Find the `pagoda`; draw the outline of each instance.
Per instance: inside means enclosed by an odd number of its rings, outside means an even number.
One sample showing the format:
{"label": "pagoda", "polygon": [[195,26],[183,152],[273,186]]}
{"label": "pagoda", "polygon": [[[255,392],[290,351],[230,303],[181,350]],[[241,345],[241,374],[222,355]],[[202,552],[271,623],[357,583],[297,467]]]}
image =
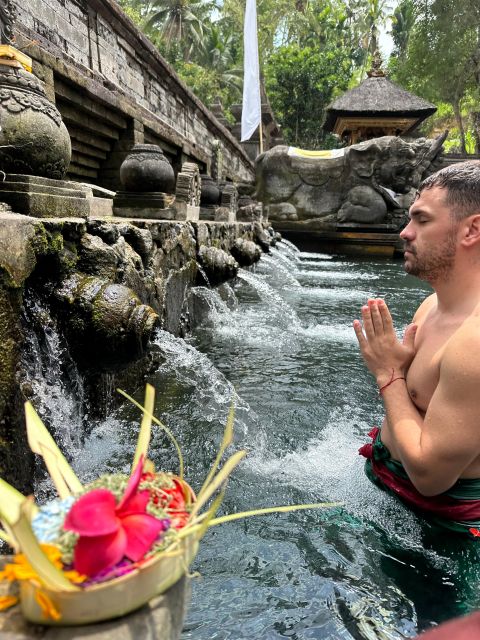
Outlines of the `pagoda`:
{"label": "pagoda", "polygon": [[408,135],[424,120],[436,111],[436,106],[400,87],[388,79],[382,69],[382,62],[378,49],[374,56],[372,68],[368,73],[368,77],[355,88],[345,93],[329,105],[325,122],[323,128],[327,131],[337,134],[349,145],[373,138],[387,135],[391,136]]}

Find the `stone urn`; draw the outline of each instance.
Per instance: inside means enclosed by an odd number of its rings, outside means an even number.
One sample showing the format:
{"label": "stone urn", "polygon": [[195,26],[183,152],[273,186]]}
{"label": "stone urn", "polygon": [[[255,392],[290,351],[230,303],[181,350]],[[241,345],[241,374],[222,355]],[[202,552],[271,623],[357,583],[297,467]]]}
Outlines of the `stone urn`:
{"label": "stone urn", "polygon": [[31,73],[22,69],[0,64],[0,170],[6,173],[30,175],[56,179],[63,179],[67,171],[71,157],[71,144],[69,134],[56,107],[47,99],[41,81]]}
{"label": "stone urn", "polygon": [[201,194],[200,205],[204,207],[210,207],[215,206],[219,204],[221,192],[217,184],[213,179],[213,178],[205,174],[201,174]]}
{"label": "stone urn", "polygon": [[162,149],[158,145],[148,144],[137,144],[132,149],[125,159],[120,168],[120,179],[124,188],[128,192],[150,192],[173,193],[175,184],[175,176],[173,168],[163,153]]}

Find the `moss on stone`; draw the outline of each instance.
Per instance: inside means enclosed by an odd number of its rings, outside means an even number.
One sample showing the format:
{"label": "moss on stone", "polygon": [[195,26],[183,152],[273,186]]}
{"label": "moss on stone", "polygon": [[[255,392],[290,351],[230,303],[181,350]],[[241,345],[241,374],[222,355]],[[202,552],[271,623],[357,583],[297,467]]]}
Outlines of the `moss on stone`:
{"label": "moss on stone", "polygon": [[0,417],[2,416],[13,392],[15,381],[15,373],[19,350],[18,313],[15,308],[18,305],[17,294],[0,286],[0,343],[2,347],[0,350]]}
{"label": "moss on stone", "polygon": [[63,251],[64,245],[63,235],[60,231],[56,230],[52,232],[47,232],[47,239],[48,243],[47,252],[53,254],[58,254]]}

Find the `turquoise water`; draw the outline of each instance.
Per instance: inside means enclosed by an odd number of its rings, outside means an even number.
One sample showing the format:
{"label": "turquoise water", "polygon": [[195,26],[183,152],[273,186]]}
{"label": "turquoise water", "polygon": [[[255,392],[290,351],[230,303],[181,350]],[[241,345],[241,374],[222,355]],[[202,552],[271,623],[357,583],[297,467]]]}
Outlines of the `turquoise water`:
{"label": "turquoise water", "polygon": [[[374,384],[362,364],[351,324],[367,296],[385,296],[399,329],[408,323],[428,288],[403,273],[401,263],[357,260],[296,252],[283,244],[251,271],[242,271],[236,282],[215,292],[198,288],[196,298],[208,311],[200,327],[185,342],[160,331],[155,342],[166,360],[150,381],[157,387],[157,412],[178,436],[186,457],[188,479],[198,489],[216,453],[232,395],[237,399],[235,447],[245,447],[250,454],[230,480],[222,512],[229,513],[264,506],[339,500],[343,507],[255,518],[218,527],[208,532],[192,569],[201,575],[192,581],[192,597],[182,638],[197,640],[255,638],[330,639],[394,639],[414,636],[421,630],[479,606],[477,545],[434,530],[391,497],[370,484],[363,473],[363,460],[357,453],[371,427],[382,419],[382,406]],[[126,409],[93,430],[76,465],[84,479],[100,469],[127,468],[136,436],[131,411]],[[171,447],[161,434],[155,432],[150,450],[157,465],[177,470]]]}

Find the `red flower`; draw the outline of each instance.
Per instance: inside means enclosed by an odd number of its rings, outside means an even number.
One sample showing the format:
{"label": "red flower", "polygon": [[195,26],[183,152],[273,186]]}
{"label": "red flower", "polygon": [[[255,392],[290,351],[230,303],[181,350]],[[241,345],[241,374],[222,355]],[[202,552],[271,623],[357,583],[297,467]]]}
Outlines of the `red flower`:
{"label": "red flower", "polygon": [[480,537],[480,530],[475,528],[470,528],[469,531],[474,537]]}
{"label": "red flower", "polygon": [[104,570],[116,565],[125,557],[135,562],[139,561],[151,547],[165,527],[165,523],[147,514],[146,509],[149,499],[149,491],[137,492],[142,473],[143,456],[129,480],[124,494],[117,506],[114,495],[108,489],[95,489],[80,497],[71,508],[64,522],[64,528],[75,532],[80,535],[74,550],[74,569],[84,575],[93,576]]}
{"label": "red flower", "polygon": [[[177,529],[184,527],[187,523],[190,514],[187,509],[187,504],[191,504],[195,497],[189,486],[184,482],[182,482],[176,478],[171,478],[175,487],[165,487],[153,490],[153,502],[161,508],[165,510],[171,521],[171,526]],[[141,480],[149,480],[146,473]]]}

